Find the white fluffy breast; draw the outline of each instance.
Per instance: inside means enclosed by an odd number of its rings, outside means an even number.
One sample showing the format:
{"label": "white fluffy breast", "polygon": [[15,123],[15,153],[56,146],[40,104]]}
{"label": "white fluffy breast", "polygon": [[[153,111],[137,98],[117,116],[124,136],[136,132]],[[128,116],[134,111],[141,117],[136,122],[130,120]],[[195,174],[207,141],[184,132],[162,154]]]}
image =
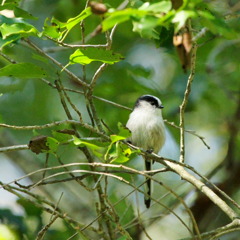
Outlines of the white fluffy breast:
{"label": "white fluffy breast", "polygon": [[137,146],[145,150],[152,150],[156,153],[158,153],[162,147],[165,141],[165,134],[164,123],[162,118],[161,111],[160,109],[155,109],[137,108],[131,113],[128,121],[126,125],[129,130],[130,130],[132,134],[129,140],[133,143],[132,144]]}

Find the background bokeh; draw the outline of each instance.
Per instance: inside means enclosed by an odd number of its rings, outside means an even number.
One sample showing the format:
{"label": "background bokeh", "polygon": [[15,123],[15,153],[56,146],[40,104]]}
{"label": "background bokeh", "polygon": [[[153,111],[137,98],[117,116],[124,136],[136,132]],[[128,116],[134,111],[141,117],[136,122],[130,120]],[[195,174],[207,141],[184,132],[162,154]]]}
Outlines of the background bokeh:
{"label": "background bokeh", "polygon": [[[208,32],[199,41],[196,62],[196,72],[192,86],[192,90],[185,114],[185,127],[204,137],[210,148],[209,150],[198,137],[186,133],[186,163],[192,166],[220,187],[236,201],[240,199],[239,183],[240,165],[240,132],[240,39],[228,40],[218,35]],[[124,60],[107,67],[98,80],[94,91],[94,95],[117,103],[132,108],[137,98],[144,94],[151,94],[160,97],[164,105],[163,116],[167,121],[179,124],[179,106],[182,101],[189,73],[183,73],[171,36],[163,43],[141,38],[138,33],[133,32],[131,23],[127,22],[117,26],[113,39],[112,50],[124,56]],[[11,77],[0,77],[0,121],[12,125],[39,125],[66,119],[57,91],[38,79],[18,79]],[[49,215],[0,188],[0,219],[16,232],[15,239],[33,239],[41,226],[49,221]],[[96,217],[94,206],[96,197],[95,192],[88,192],[73,181],[39,188],[33,190],[56,203],[63,192],[59,205],[70,215],[81,222],[87,223]],[[160,174],[157,178],[173,189],[188,202],[202,231],[209,231],[228,222],[227,217],[189,184],[181,180],[176,174],[168,172]],[[86,1],[74,0],[26,0],[21,2],[21,7],[39,19],[28,21],[41,31],[46,18],[54,17],[64,22],[80,13],[84,8]],[[187,231],[176,218],[158,206],[153,206],[149,211],[145,210],[142,194],[138,194],[141,217],[152,239],[180,239],[189,236]],[[27,150],[0,155],[0,181],[6,183],[44,166],[45,154],[36,155]],[[46,80],[53,82],[60,76],[64,86],[78,90],[82,89],[47,59],[43,59],[23,42],[20,41],[3,49],[4,53],[18,62],[32,62],[46,69],[50,77]],[[94,101],[99,116],[113,132],[117,132],[117,122],[126,123],[130,111],[96,99]],[[51,129],[32,131],[19,131],[0,128],[0,146],[27,144],[34,135],[51,134]],[[128,230],[138,239],[148,239],[142,231],[137,231],[136,223],[132,220],[136,215],[136,194],[132,194],[123,203],[116,206],[118,212],[126,211],[122,217]],[[57,46],[53,41],[31,37],[35,44],[64,65],[68,64],[68,57],[75,50]],[[179,129],[167,125],[167,141],[160,154],[165,157],[178,160],[179,154]],[[170,196],[164,193],[167,191],[158,185],[154,187],[154,197],[159,198],[188,222],[185,210]],[[238,1],[216,0],[208,4],[222,15],[239,13]],[[59,220],[53,226],[46,239],[67,239],[75,232],[66,224]],[[130,187],[116,180],[109,179],[109,194],[111,202],[115,202],[130,191]],[[64,163],[68,163],[85,161],[82,154],[73,147],[62,146],[58,153]],[[85,122],[91,123],[83,95],[68,92],[69,96],[80,110]],[[89,35],[101,21],[101,16],[94,15],[85,20],[85,36]],[[81,30],[76,26],[66,39],[68,43],[81,42]],[[86,67],[86,80],[90,81],[100,64],[95,62]],[[144,167],[142,159],[139,156],[126,164],[139,170]],[[100,34],[89,40],[88,44],[104,44],[106,40],[104,34]],[[82,77],[82,67],[77,64],[67,67],[78,76]],[[239,19],[229,20],[229,26],[239,32],[240,28]],[[116,8],[122,1],[105,0],[106,6]],[[192,24],[194,33],[200,31],[202,27],[196,18]],[[221,239],[238,239],[239,234],[233,233]],[[54,166],[58,164],[53,156],[49,156],[49,165]],[[0,56],[0,67],[4,67],[8,62]],[[89,132],[83,129],[78,129],[83,136],[89,136]],[[144,178],[135,177],[135,181],[139,184]],[[23,184],[30,183],[36,179],[29,178]],[[160,168],[159,164],[155,163],[154,168]],[[77,120],[77,115],[73,112],[73,116]],[[93,234],[91,239],[98,239]]]}

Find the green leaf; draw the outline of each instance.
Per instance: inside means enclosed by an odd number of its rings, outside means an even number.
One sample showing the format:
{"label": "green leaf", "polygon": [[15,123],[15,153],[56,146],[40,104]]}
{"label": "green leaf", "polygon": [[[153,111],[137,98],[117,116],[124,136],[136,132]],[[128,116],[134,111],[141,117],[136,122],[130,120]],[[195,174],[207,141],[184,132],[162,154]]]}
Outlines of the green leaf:
{"label": "green leaf", "polygon": [[88,48],[86,49],[79,50],[81,49],[79,49],[75,51],[71,56],[70,54],[70,60],[69,64],[74,64],[78,63],[84,65],[91,63],[93,61],[99,61],[104,63],[113,64],[116,62],[118,62],[124,58],[119,54],[116,54],[109,50],[94,48]]}
{"label": "green leaf", "polygon": [[129,158],[131,154],[132,150],[122,143],[121,142],[117,142],[116,144],[116,148],[115,152],[110,155],[111,163],[124,163],[130,160]]}
{"label": "green leaf", "polygon": [[63,143],[67,143],[72,140],[73,140],[73,136],[69,134],[63,133],[56,131],[52,131],[52,134],[56,140],[58,140],[61,144]]}
{"label": "green leaf", "polygon": [[123,155],[120,155],[118,156],[109,162],[112,163],[116,163],[120,164],[128,162],[130,159],[127,157]]}
{"label": "green leaf", "polygon": [[24,22],[20,19],[14,18],[8,18],[3,15],[0,15],[0,25],[2,25],[4,23],[11,24],[15,23]]}
{"label": "green leaf", "polygon": [[59,146],[59,141],[54,138],[50,137],[47,137],[47,142],[46,144],[49,149],[49,150],[46,151],[46,152],[54,154],[56,153]]}
{"label": "green leaf", "polygon": [[80,139],[75,136],[73,136],[74,141],[72,142],[77,146],[82,147],[86,147],[92,150],[93,153],[98,157],[102,157],[103,155],[102,151],[106,148],[102,147],[101,147],[95,144],[91,143],[91,141],[83,140]]}
{"label": "green leaf", "polygon": [[2,36],[0,39],[0,47],[2,48],[5,46],[17,41],[19,39],[23,37],[26,37],[34,35],[35,37],[38,33],[38,32],[36,28],[29,24],[21,22],[17,22],[11,23],[9,23],[14,21],[12,20],[10,21],[9,19],[5,18],[1,19],[4,21],[10,22],[8,23],[3,23],[0,27],[0,31]]}
{"label": "green leaf", "polygon": [[[148,15],[145,16],[136,21],[133,21],[133,31],[139,33],[141,37],[151,39],[159,40],[159,36],[160,34],[155,28],[159,25],[166,25],[166,24],[163,20],[160,24],[159,19],[164,18],[165,18],[166,15],[162,13],[167,13],[171,10],[172,6],[172,5],[171,1],[162,1],[158,3],[151,4],[148,2],[145,3],[138,9],[148,11]],[[169,21],[170,23],[170,18]]]}
{"label": "green leaf", "polygon": [[111,135],[110,138],[112,143],[116,143],[115,142],[123,140],[131,136],[131,134],[130,130],[126,127],[122,125],[123,124],[119,122],[118,125],[119,132],[118,135]]}
{"label": "green leaf", "polygon": [[9,37],[8,37],[5,39],[0,38],[0,49],[1,49],[6,46],[17,41],[17,39],[18,41],[20,37],[17,35],[13,35]]}
{"label": "green leaf", "polygon": [[1,6],[0,7],[0,11],[5,10],[10,10],[14,11],[14,14],[16,18],[20,18],[29,19],[36,20],[37,18],[31,15],[31,14],[24,10],[16,6],[16,3],[8,3],[6,4],[5,4]]}
{"label": "green leaf", "polygon": [[40,34],[48,36],[52,38],[57,39],[61,37],[62,36],[62,32],[60,27],[59,26],[60,22],[58,21],[59,24],[54,23],[54,20],[56,19],[52,19],[51,22],[52,24],[49,25],[48,22],[51,20],[48,18],[46,18],[44,24],[44,31]]}
{"label": "green leaf", "polygon": [[89,6],[88,8],[84,9],[80,14],[73,18],[71,18],[66,22],[65,26],[69,31],[75,26],[81,22],[83,20],[92,14],[91,9]]}
{"label": "green leaf", "polygon": [[11,64],[4,67],[0,69],[0,76],[5,76],[23,78],[41,78],[46,77],[47,74],[46,73],[43,69],[34,64],[30,63],[21,63],[17,64]]}
{"label": "green leaf", "polygon": [[25,23],[17,23],[9,25],[5,23],[0,26],[0,31],[2,35],[2,38],[5,39],[10,36],[15,35],[19,35],[19,38],[23,37],[27,37],[32,35],[36,36],[38,34],[38,30],[33,26],[29,24]]}
{"label": "green leaf", "polygon": [[159,39],[159,35],[154,28],[158,25],[158,18],[157,18],[153,16],[146,16],[143,18],[139,20],[141,21],[133,21],[133,31],[139,33],[141,37],[149,39]]}
{"label": "green leaf", "polygon": [[107,154],[106,152],[105,158],[106,160],[111,162],[112,163],[119,163],[119,164],[127,162],[133,158],[135,156],[138,151],[133,150],[127,146],[127,145],[120,141],[116,141],[118,142],[112,143],[109,147]]}
{"label": "green leaf", "polygon": [[154,3],[150,5],[150,3],[148,2],[144,3],[140,8],[139,6],[139,10],[143,10],[148,11],[155,13],[166,13],[171,10],[172,6],[172,5],[171,1],[162,1],[158,3]]}
{"label": "green leaf", "polygon": [[13,9],[15,16],[15,17],[20,18],[28,19],[37,20],[38,18],[33,16],[33,15],[22,9],[18,7],[16,7]]}
{"label": "green leaf", "polygon": [[49,62],[47,58],[42,56],[43,55],[41,55],[34,53],[32,55],[33,60],[34,59],[40,61],[46,64],[49,64]]}
{"label": "green leaf", "polygon": [[111,135],[110,138],[112,143],[114,143],[118,141],[120,141],[126,139],[125,137],[116,135]]}
{"label": "green leaf", "polygon": [[0,6],[0,11],[7,9],[8,10],[13,10],[15,6],[15,4],[11,3],[5,3],[5,4]]}
{"label": "green leaf", "polygon": [[59,40],[59,41],[63,41],[66,37],[69,32],[70,32],[72,28],[78,24],[86,18],[92,14],[91,9],[89,8],[85,8],[80,14],[73,18],[71,18],[65,23],[58,20],[54,18],[51,19],[51,22],[49,26],[48,21],[49,21],[48,17],[45,21],[44,26],[44,30],[42,33],[42,34]]}
{"label": "green leaf", "polygon": [[187,10],[184,10],[177,12],[173,19],[172,18],[172,22],[176,24],[175,31],[176,32],[178,32],[185,24],[188,19],[192,17],[197,17],[197,13],[195,11]]}
{"label": "green leaf", "polygon": [[[149,38],[153,38],[152,36],[156,37],[153,32],[153,29],[157,24],[158,19],[164,16],[163,13],[166,13],[170,11],[172,6],[171,1],[160,1],[162,2],[150,4],[149,2],[144,3],[139,9],[137,9],[129,8],[124,10],[118,11],[113,12],[108,14],[110,16],[104,20],[102,24],[103,28],[103,31],[105,31],[117,24],[130,20],[133,20],[135,24],[134,31],[140,32],[143,35],[148,37]],[[141,28],[142,26],[145,30],[145,34],[143,30],[141,32]]]}
{"label": "green leaf", "polygon": [[119,131],[118,135],[124,137],[124,139],[125,139],[131,136],[131,134],[130,130],[126,127],[121,124],[123,123],[118,122],[118,127]]}
{"label": "green leaf", "polygon": [[19,5],[17,4],[21,1],[19,0],[5,0],[3,5],[10,4],[8,3],[13,3],[15,5]]}
{"label": "green leaf", "polygon": [[126,138],[130,137],[131,134],[128,128],[127,128],[120,123],[118,123],[119,132],[118,135],[112,135],[110,136],[111,142],[109,146],[105,155],[105,159],[106,161],[110,161],[112,163],[123,163],[129,161],[132,157],[134,153],[136,153],[137,152],[132,150],[124,143],[120,141],[127,139]]}
{"label": "green leaf", "polygon": [[135,9],[130,8],[123,10],[119,11],[115,11],[115,12],[109,14],[109,18],[108,16],[102,23],[103,32],[111,28],[115,25],[121,23],[122,23],[129,20],[133,18],[134,19],[139,19],[146,15],[149,12],[142,10]]}
{"label": "green leaf", "polygon": [[25,211],[27,216],[35,216],[39,218],[40,218],[43,211],[42,210],[40,207],[37,207],[31,202],[26,199],[22,198],[21,198],[17,200],[17,203],[23,207]]}

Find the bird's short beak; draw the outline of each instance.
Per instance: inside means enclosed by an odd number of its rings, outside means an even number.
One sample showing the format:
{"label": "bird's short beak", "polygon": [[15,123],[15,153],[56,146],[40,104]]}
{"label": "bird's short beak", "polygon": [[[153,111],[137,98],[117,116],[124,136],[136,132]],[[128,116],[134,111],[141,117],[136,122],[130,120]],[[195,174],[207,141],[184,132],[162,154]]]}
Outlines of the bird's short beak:
{"label": "bird's short beak", "polygon": [[161,105],[157,108],[163,109],[164,107],[165,106]]}

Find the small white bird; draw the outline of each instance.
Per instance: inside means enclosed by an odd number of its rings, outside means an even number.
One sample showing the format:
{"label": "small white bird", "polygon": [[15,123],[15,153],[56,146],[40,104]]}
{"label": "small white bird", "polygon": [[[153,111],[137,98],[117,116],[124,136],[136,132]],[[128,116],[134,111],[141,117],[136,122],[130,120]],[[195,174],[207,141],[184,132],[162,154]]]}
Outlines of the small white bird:
{"label": "small white bird", "polygon": [[[143,95],[136,100],[135,106],[132,112],[129,117],[126,127],[131,131],[131,136],[129,140],[132,144],[144,150],[149,152],[153,152],[157,154],[161,149],[165,141],[165,131],[164,122],[162,116],[162,110],[163,106],[159,98],[151,95]],[[145,205],[149,209],[151,201],[150,197],[151,191],[151,181],[149,178],[147,181],[147,195],[145,195]],[[147,171],[151,170],[151,161],[145,159],[145,166]]]}

